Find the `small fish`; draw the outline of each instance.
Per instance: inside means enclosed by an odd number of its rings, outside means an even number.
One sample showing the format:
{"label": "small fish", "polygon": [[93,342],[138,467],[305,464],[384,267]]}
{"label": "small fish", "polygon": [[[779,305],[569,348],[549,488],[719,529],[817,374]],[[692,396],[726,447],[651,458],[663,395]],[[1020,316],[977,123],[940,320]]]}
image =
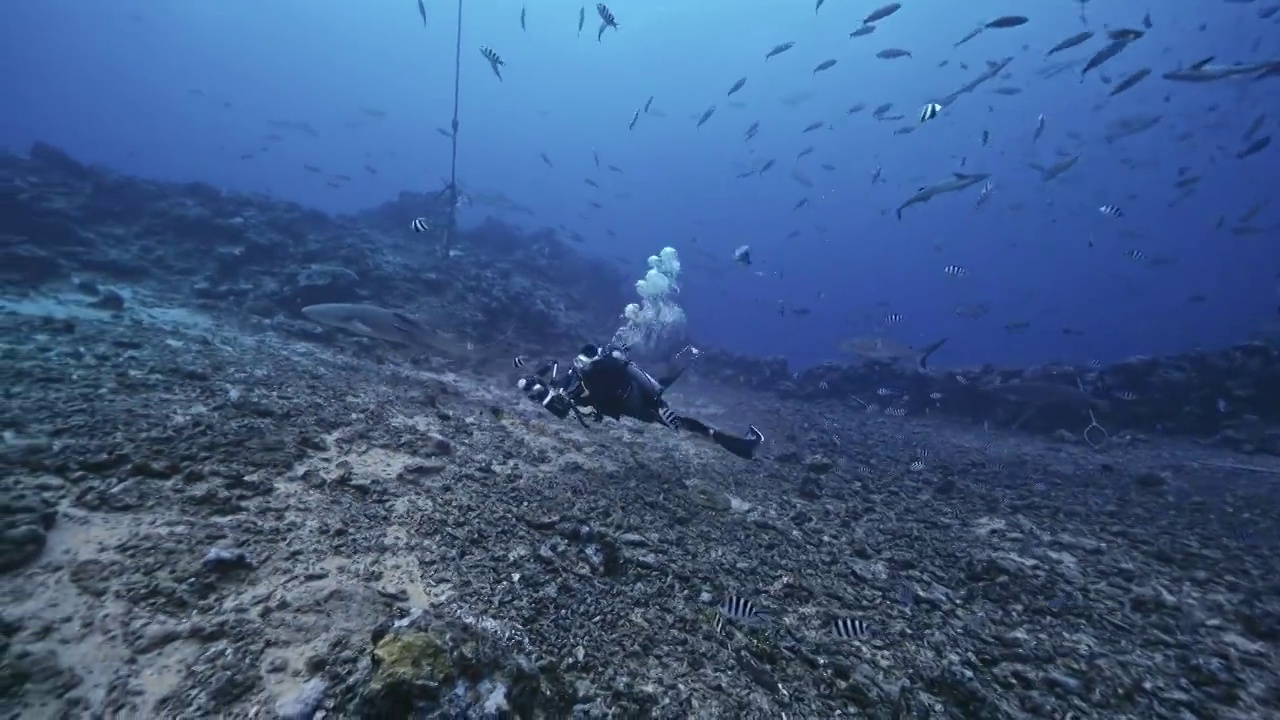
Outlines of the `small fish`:
{"label": "small fish", "polygon": [[1120,53],[1129,45],[1129,41],[1125,40],[1115,40],[1099,51],[1087,61],[1081,73],[1082,80],[1089,70],[1097,68]]}
{"label": "small fish", "polygon": [[527,31],[526,20],[527,7],[522,6],[520,14],[520,26],[523,31]]}
{"label": "small fish", "polygon": [[492,70],[497,78],[501,81],[503,80],[500,70],[505,64],[504,62],[496,52],[487,46],[481,46],[480,50],[484,58],[490,63]]}
{"label": "small fish", "polygon": [[1121,390],[1113,395],[1118,398],[1125,401],[1132,401],[1137,399],[1137,395],[1130,391],[1125,390]]}
{"label": "small fish", "polygon": [[728,91],[727,95],[731,96],[741,90],[745,85],[747,81],[747,77],[742,77],[733,84]]}
{"label": "small fish", "polygon": [[822,7],[826,0],[816,0],[816,1],[814,10],[816,16],[821,7]]}
{"label": "small fish", "polygon": [[766,61],[771,58],[784,52],[785,52],[795,46],[793,41],[789,41],[777,45],[768,52],[765,57]]}
{"label": "small fish", "polygon": [[749,599],[731,595],[726,597],[719,609],[719,616],[717,620],[717,632],[725,620],[741,622],[748,624],[766,619],[770,616],[768,612],[756,606],[754,602]]}
{"label": "small fish", "polygon": [[872,23],[886,18],[894,14],[902,7],[900,3],[892,3],[881,7],[873,11],[862,20],[864,24]]}
{"label": "small fish", "polygon": [[798,153],[796,157],[797,160],[806,156],[813,153],[816,149],[812,146],[808,146]]}
{"label": "small fish", "polygon": [[841,639],[866,639],[870,634],[870,629],[867,623],[859,619],[842,617],[836,620],[834,624],[833,629],[835,636]]}
{"label": "small fish", "polygon": [[944,267],[944,273],[950,276],[961,277],[967,275],[967,269],[961,266],[952,264],[954,265],[948,265]]}
{"label": "small fish", "polygon": [[990,139],[990,134],[988,130],[983,130],[981,134],[980,139],[982,146],[984,147],[988,146]]}
{"label": "small fish", "polygon": [[905,319],[905,315],[898,313],[888,313],[883,322],[885,326],[890,326],[895,325],[901,322]]}
{"label": "small fish", "polygon": [[819,72],[826,71],[835,65],[837,61],[834,59],[829,59],[820,63],[813,69],[812,74],[815,75]]}
{"label": "small fish", "polygon": [[909,466],[909,470],[913,472],[919,472],[925,468],[925,463],[921,460],[916,460],[911,462]]}
{"label": "small fish", "polygon": [[848,34],[850,39],[857,37],[860,37],[868,35],[872,33],[876,30],[876,25],[864,24]]}
{"label": "small fish", "polygon": [[424,5],[423,0],[417,0],[417,8],[425,28],[427,25],[427,19],[426,10]]}
{"label": "small fish", "polygon": [[428,232],[431,228],[429,222],[424,218],[416,218],[411,223],[412,230],[416,233]]}
{"label": "small fish", "polygon": [[580,6],[577,31],[579,37],[584,26],[585,20],[585,5]]}
{"label": "small fish", "polygon": [[1141,38],[1146,34],[1142,31],[1128,28],[1116,28],[1107,31],[1108,37],[1114,41],[1133,41]]}
{"label": "small fish", "polygon": [[902,394],[902,391],[894,388],[882,387],[877,389],[876,395],[883,397],[894,397]]}
{"label": "small fish", "polygon": [[517,355],[513,360],[513,368],[520,368],[524,367],[527,362],[527,358],[521,355]]}
{"label": "small fish", "polygon": [[1255,119],[1248,128],[1243,135],[1243,139],[1247,142],[1252,140],[1255,135],[1259,132],[1265,123],[1267,116],[1264,113]]}
{"label": "small fish", "polygon": [[893,408],[887,408],[884,412],[885,415],[892,417],[903,417],[907,414],[905,408],[895,407]]}
{"label": "small fish", "polygon": [[762,165],[758,172],[762,174],[767,171],[775,165],[776,161],[775,159],[769,159]]}
{"label": "small fish", "polygon": [[1105,204],[1098,207],[1099,212],[1109,217],[1116,218],[1124,217],[1124,213],[1120,207],[1112,204]]}
{"label": "small fish", "polygon": [[[882,59],[895,59],[905,57],[912,57],[911,52],[903,49],[895,48],[889,48],[878,52],[875,57]],[[834,60],[830,61],[834,64]]]}
{"label": "small fish", "polygon": [[1113,87],[1109,93],[1110,96],[1114,96],[1133,87],[1139,82],[1151,74],[1151,68],[1141,68],[1122,80]]}
{"label": "small fish", "polygon": [[647,115],[650,111],[651,106],[654,100],[654,96],[650,96],[646,102],[643,107],[643,112]]}
{"label": "small fish", "polygon": [[1033,143],[1035,143],[1042,135],[1046,125],[1047,119],[1043,113],[1038,116],[1036,127],[1033,136]]}
{"label": "small fish", "polygon": [[600,42],[604,31],[609,28],[613,28],[616,32],[619,28],[614,15],[606,5],[602,3],[597,3],[596,8],[602,22],[598,32],[597,41]]}
{"label": "small fish", "polygon": [[809,198],[803,198],[793,206],[793,210],[797,210],[802,208],[809,204]]}
{"label": "small fish", "polygon": [[1237,159],[1243,159],[1260,152],[1271,144],[1271,136],[1264,136],[1255,140],[1235,155]]}
{"label": "small fish", "polygon": [[608,7],[603,3],[597,3],[596,8],[599,16],[604,24],[608,27],[614,28],[616,31],[619,27],[615,17]]}
{"label": "small fish", "polygon": [[641,110],[637,109],[634,113],[632,118],[629,124],[629,130],[633,130],[637,123]]}
{"label": "small fish", "polygon": [[[923,107],[918,120],[923,123],[936,118],[942,109],[942,105],[937,103],[928,103]],[[984,139],[984,145],[986,144]]]}
{"label": "small fish", "polygon": [[1092,38],[1096,34],[1092,31],[1082,31],[1067,38],[1055,45],[1046,52],[1046,57],[1062,51],[1082,44]]}
{"label": "small fish", "polygon": [[1125,250],[1124,255],[1130,259],[1137,261],[1142,261],[1147,259],[1148,257],[1143,251],[1136,249]]}
{"label": "small fish", "polygon": [[1142,20],[1142,24],[1145,29],[1152,29],[1152,22],[1151,17],[1149,12],[1144,14]]}
{"label": "small fish", "polygon": [[824,127],[826,123],[823,121],[815,121],[806,126],[802,132],[802,134],[814,131],[820,129]]}
{"label": "small fish", "polygon": [[994,185],[989,181],[987,181],[980,190],[979,195],[975,204],[975,208],[980,207],[989,200],[994,190]]}
{"label": "small fish", "polygon": [[743,245],[734,250],[733,256],[734,261],[744,265],[748,265],[752,264],[751,251],[748,245]]}
{"label": "small fish", "polygon": [[699,128],[705,124],[714,113],[716,109],[716,105],[712,105],[702,114],[696,124],[696,127]]}
{"label": "small fish", "polygon": [[549,167],[554,167],[553,163],[545,152],[540,153],[540,157],[544,163]]}
{"label": "small fish", "polygon": [[953,47],[958,47],[972,40],[982,33],[987,28],[984,26],[978,26],[977,28],[971,31],[954,44]]}
{"label": "small fish", "polygon": [[984,27],[992,29],[1006,29],[1020,26],[1027,23],[1030,20],[1024,16],[1009,15],[999,17],[987,23]]}

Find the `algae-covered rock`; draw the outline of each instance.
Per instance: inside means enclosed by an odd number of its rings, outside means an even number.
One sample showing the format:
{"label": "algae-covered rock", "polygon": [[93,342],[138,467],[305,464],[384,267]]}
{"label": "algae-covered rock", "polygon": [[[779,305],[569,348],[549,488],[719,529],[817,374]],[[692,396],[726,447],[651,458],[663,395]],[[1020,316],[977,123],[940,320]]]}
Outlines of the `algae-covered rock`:
{"label": "algae-covered rock", "polygon": [[378,629],[373,635],[371,668],[352,697],[350,711],[345,716],[384,720],[433,717],[466,718],[511,717],[518,718],[556,717],[563,705],[549,693],[534,663],[514,652],[510,642],[499,633],[458,618],[443,618],[418,611],[404,620]]}

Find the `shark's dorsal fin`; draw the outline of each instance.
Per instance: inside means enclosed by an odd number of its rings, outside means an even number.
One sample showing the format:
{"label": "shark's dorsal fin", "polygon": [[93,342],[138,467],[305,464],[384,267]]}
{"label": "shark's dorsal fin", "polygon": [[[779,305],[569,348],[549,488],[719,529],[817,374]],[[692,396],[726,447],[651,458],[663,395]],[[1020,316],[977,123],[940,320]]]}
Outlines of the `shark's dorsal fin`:
{"label": "shark's dorsal fin", "polygon": [[1209,56],[1191,65],[1189,69],[1194,70],[1198,70],[1202,69],[1206,66],[1213,61],[1215,56]]}

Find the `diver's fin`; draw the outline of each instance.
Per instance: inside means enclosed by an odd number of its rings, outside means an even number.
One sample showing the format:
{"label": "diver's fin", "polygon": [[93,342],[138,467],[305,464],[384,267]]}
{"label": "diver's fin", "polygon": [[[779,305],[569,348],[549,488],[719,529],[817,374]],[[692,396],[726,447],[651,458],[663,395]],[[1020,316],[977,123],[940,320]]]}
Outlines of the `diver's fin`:
{"label": "diver's fin", "polygon": [[744,437],[729,435],[719,431],[713,430],[710,437],[716,444],[741,458],[748,459],[753,459],[755,451],[763,441],[763,434],[753,426],[749,426],[748,434]]}
{"label": "diver's fin", "polygon": [[724,433],[694,418],[677,415],[674,418],[680,429],[691,432],[709,439],[719,446],[744,459],[753,459],[756,450],[764,440],[763,434],[754,426],[750,426],[746,437],[740,437]]}
{"label": "diver's fin", "polygon": [[920,355],[918,361],[919,368],[922,370],[927,370],[927,361],[930,355],[939,349],[946,342],[948,338],[943,338],[935,342],[920,349]]}

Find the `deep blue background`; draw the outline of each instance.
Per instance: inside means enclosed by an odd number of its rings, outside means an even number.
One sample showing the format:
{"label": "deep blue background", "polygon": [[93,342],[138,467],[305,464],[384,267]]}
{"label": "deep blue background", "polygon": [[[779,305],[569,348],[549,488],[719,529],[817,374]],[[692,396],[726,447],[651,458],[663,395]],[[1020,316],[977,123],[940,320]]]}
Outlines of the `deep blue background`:
{"label": "deep blue background", "polygon": [[[907,317],[891,334],[906,343],[951,336],[940,364],[1025,363],[1053,358],[1106,360],[1235,342],[1276,317],[1280,203],[1267,207],[1253,222],[1267,233],[1241,238],[1213,228],[1219,214],[1232,219],[1276,191],[1278,146],[1238,162],[1244,129],[1259,115],[1268,115],[1262,135],[1275,131],[1280,79],[1183,85],[1158,75],[1211,54],[1224,63],[1280,57],[1280,26],[1257,15],[1269,3],[1089,1],[1087,27],[1074,1],[956,3],[909,0],[870,37],[847,38],[876,3],[828,0],[817,14],[810,0],[663,2],[620,0],[610,4],[622,28],[596,43],[597,16],[590,4],[581,38],[575,32],[580,1],[529,1],[527,33],[519,29],[520,0],[464,0],[460,177],[476,196],[499,191],[538,214],[508,216],[528,228],[563,225],[588,237],[588,251],[626,259],[636,279],[644,275],[644,257],[673,244],[684,257],[681,301],[700,340],[755,354],[784,354],[797,366],[839,356],[833,346],[848,335],[869,334],[889,310]],[[348,212],[380,203],[403,189],[434,190],[448,171],[448,140],[434,129],[448,126],[452,103],[454,2],[427,0],[430,25],[424,30],[413,0],[222,0],[211,2],[11,0],[0,5],[0,143],[18,152],[38,138],[123,172],[273,194],[331,211]],[[1104,44],[1103,27],[1137,27],[1148,10],[1155,25],[1148,35],[1082,83],[1077,68],[1044,80],[1035,71],[1057,60],[1085,59]],[[897,221],[891,210],[919,187],[957,170],[962,156],[967,170],[991,172],[998,193],[978,210],[976,189],[911,208]],[[993,80],[908,136],[891,131],[914,122],[921,106],[975,77],[986,60],[1015,55],[1006,80]],[[1109,145],[1101,138],[1107,121],[1150,112],[1166,116],[1157,130]],[[989,31],[958,49],[952,44],[980,22],[1010,12],[1028,12],[1032,22],[1018,29]],[[1058,151],[1083,154],[1077,167],[1045,184],[1028,162],[1051,163]],[[1145,65],[1155,72],[1131,91],[1109,100],[1102,75],[1117,80]],[[1196,195],[1170,209],[1179,167],[1205,176]],[[1101,36],[1046,61],[1044,50],[1085,26]],[[957,303],[988,302],[992,313],[977,322],[952,315]],[[742,242],[752,244],[758,263],[749,270],[731,264],[730,251]],[[507,60],[499,84],[477,49],[488,44]],[[1152,269],[1123,256],[1132,248],[1178,262]],[[868,110],[890,100],[906,120],[877,123]],[[267,120],[308,122],[319,137],[269,128]],[[810,317],[777,316],[778,301],[814,308]],[[733,177],[772,156],[779,165],[762,177]],[[629,132],[628,121],[651,94],[655,111]],[[873,55],[888,46],[911,50],[914,58],[882,61]],[[807,191],[788,176],[797,163],[818,186]],[[1046,134],[1034,148],[1030,137],[1040,112],[1048,117]],[[1108,219],[1095,209],[1104,202],[1121,205],[1127,217]],[[797,46],[765,63],[764,52],[788,39]],[[743,74],[750,80],[731,105],[724,93]],[[626,174],[595,169],[592,149]],[[1030,320],[1030,332],[1010,337],[1003,325]],[[719,109],[700,130],[694,120],[712,103]],[[813,67],[829,57],[840,61],[832,70],[813,76]],[[742,132],[759,119],[760,137],[745,145]],[[471,223],[490,211],[479,203],[465,211]],[[354,178],[338,190],[325,184],[337,173]],[[950,263],[969,269],[962,279],[941,272]],[[1015,97],[991,93],[999,85],[1025,89]],[[803,127],[820,119],[832,127],[801,135]],[[812,96],[794,105],[781,100],[803,90]],[[797,152],[811,143],[818,151],[796,163]],[[1184,302],[1191,292],[1209,296],[1203,305]],[[1062,335],[1064,325],[1086,331],[1080,338]],[[869,183],[878,164],[887,182]],[[858,101],[867,111],[845,114]],[[791,211],[807,195],[811,206]]]}

